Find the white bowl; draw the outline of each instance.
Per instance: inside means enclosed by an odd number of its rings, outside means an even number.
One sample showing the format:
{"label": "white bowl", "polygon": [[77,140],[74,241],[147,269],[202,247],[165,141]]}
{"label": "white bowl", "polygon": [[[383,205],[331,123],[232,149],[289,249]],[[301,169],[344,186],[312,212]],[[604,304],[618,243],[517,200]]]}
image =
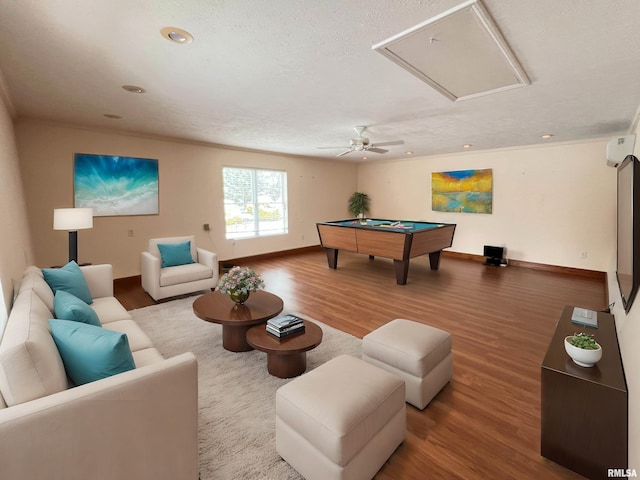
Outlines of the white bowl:
{"label": "white bowl", "polygon": [[569,342],[571,336],[567,336],[564,341],[565,349],[568,354],[577,365],[585,367],[592,367],[602,358],[602,349],[598,343],[598,350],[589,350],[576,347]]}

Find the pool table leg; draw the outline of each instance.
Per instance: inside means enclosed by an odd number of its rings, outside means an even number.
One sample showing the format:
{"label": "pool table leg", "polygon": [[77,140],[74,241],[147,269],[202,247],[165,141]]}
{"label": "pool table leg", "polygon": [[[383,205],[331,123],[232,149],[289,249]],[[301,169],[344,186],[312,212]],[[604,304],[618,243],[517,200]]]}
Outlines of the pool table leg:
{"label": "pool table leg", "polygon": [[326,248],[325,246],[325,251],[327,256],[328,266],[333,269],[337,269],[338,254],[339,250],[334,248]]}
{"label": "pool table leg", "polygon": [[396,276],[396,280],[398,285],[405,285],[407,281],[409,266],[409,260],[398,260],[394,259],[394,268]]}
{"label": "pool table leg", "polygon": [[439,268],[441,254],[441,250],[438,251],[429,253],[430,266],[431,270],[438,270]]}

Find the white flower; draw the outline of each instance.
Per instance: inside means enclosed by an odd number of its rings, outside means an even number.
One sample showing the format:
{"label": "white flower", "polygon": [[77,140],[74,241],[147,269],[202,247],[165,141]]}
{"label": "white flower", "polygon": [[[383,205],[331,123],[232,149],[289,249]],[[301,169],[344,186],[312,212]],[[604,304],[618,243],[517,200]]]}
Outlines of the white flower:
{"label": "white flower", "polygon": [[218,288],[221,293],[227,294],[232,292],[241,293],[255,292],[264,288],[265,284],[262,277],[249,268],[236,266],[227,273],[222,276],[218,284]]}

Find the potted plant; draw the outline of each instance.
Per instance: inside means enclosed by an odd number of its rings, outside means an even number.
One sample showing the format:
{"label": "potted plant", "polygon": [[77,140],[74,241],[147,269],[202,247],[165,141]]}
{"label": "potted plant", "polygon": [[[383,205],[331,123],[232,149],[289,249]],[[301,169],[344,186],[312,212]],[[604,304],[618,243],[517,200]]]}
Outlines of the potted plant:
{"label": "potted plant", "polygon": [[595,340],[593,336],[582,332],[569,336],[565,337],[565,349],[566,351],[576,364],[585,367],[592,367],[602,358],[602,348]]}
{"label": "potted plant", "polygon": [[[349,199],[348,204],[349,211],[356,217],[360,218],[362,222],[369,210],[370,204],[370,200],[369,196],[365,193],[359,192],[354,192]],[[366,223],[366,220],[363,221]]]}

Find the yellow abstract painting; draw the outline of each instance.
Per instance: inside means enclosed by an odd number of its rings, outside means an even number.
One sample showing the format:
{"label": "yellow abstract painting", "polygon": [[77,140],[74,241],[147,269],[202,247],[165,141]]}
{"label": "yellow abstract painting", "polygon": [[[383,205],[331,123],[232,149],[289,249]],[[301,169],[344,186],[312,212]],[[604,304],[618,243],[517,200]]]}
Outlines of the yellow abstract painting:
{"label": "yellow abstract painting", "polygon": [[492,169],[482,169],[480,170],[466,170],[432,173],[432,210],[446,212],[484,213],[492,214]]}

